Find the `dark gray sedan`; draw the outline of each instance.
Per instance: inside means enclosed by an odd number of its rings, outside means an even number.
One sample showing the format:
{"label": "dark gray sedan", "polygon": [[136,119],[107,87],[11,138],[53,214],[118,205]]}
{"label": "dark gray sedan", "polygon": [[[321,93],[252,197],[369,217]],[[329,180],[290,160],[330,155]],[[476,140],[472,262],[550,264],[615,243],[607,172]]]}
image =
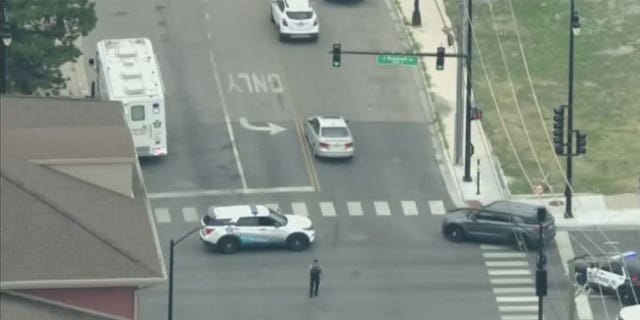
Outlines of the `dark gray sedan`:
{"label": "dark gray sedan", "polygon": [[469,239],[514,243],[520,247],[524,245],[530,248],[540,245],[540,224],[538,216],[539,209],[543,211],[542,217],[543,237],[545,242],[551,241],[556,233],[553,216],[547,212],[546,208],[524,203],[505,201],[497,201],[483,207],[477,208],[466,208],[456,209],[448,212],[442,224],[443,233],[448,239],[454,242],[459,242]]}

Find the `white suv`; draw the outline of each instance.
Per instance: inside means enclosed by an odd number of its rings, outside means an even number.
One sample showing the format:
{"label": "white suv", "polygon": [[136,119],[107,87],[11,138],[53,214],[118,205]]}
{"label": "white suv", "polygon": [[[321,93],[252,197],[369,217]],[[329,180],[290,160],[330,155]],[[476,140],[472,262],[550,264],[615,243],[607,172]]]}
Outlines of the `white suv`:
{"label": "white suv", "polygon": [[279,32],[279,37],[281,41],[291,37],[309,37],[314,41],[318,39],[319,33],[319,24],[317,15],[315,11],[310,5],[308,0],[272,0],[271,7],[271,20],[276,26]]}
{"label": "white suv", "polygon": [[295,215],[283,215],[271,209],[261,205],[240,205],[209,208],[207,212],[201,221],[203,227],[200,232],[200,237],[205,244],[215,247],[223,253],[229,254],[235,252],[241,247],[256,245],[286,245],[291,251],[300,251],[308,248],[315,239],[315,233],[311,220],[307,217]]}

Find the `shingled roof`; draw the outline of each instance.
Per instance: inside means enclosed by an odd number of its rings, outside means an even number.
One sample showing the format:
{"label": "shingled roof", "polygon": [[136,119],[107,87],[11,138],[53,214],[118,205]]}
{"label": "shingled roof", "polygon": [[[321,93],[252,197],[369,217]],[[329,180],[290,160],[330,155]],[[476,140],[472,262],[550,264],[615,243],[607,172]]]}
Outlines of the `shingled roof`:
{"label": "shingled roof", "polygon": [[90,287],[109,286],[141,286],[162,282],[166,277],[156,231],[153,223],[130,133],[122,116],[122,105],[117,103],[81,100],[2,96],[0,102],[1,173],[0,178],[0,290],[40,288]]}

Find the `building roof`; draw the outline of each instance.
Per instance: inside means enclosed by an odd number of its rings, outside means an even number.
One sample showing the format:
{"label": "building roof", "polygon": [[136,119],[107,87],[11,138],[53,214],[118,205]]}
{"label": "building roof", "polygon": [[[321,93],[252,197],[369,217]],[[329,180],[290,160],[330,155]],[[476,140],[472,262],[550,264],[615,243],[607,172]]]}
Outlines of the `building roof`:
{"label": "building roof", "polygon": [[103,316],[66,308],[45,302],[31,299],[27,299],[8,293],[0,293],[0,310],[2,310],[2,315],[3,319],[36,319],[59,320],[67,320],[71,319],[78,320],[110,320],[114,317]]}
{"label": "building roof", "polygon": [[1,96],[0,135],[1,141],[0,210],[0,286],[1,290],[58,287],[91,287],[121,285],[147,285],[164,281],[165,272],[154,223],[151,216],[140,171],[129,130],[122,116],[122,105],[118,103],[81,100]]}

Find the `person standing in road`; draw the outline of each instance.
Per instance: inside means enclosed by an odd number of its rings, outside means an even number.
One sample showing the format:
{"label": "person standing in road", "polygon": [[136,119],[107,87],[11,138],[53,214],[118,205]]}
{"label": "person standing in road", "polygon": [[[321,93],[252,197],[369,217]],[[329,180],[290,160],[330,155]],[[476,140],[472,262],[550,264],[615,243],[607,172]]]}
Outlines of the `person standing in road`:
{"label": "person standing in road", "polygon": [[322,268],[320,264],[319,263],[318,259],[313,259],[312,263],[309,270],[310,279],[309,298],[313,298],[313,295],[318,296],[319,285],[320,283],[320,279],[322,272]]}

